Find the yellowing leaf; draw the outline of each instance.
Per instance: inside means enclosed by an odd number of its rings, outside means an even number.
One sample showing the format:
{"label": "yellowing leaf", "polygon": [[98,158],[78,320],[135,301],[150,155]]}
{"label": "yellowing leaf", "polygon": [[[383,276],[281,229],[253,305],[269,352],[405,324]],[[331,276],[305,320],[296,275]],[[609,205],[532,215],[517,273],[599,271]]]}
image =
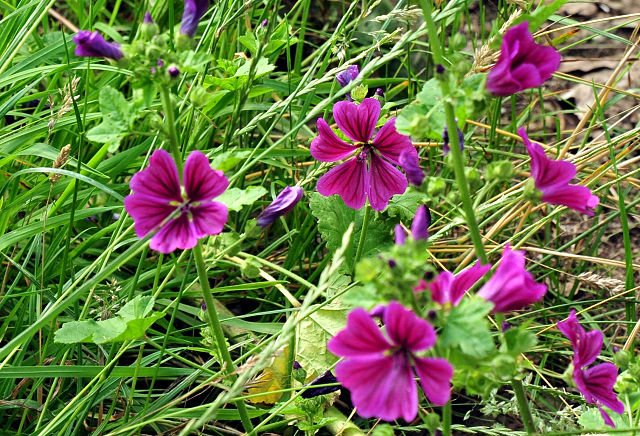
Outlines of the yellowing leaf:
{"label": "yellowing leaf", "polygon": [[248,395],[265,394],[247,398],[251,403],[256,404],[260,403],[269,405],[273,405],[280,399],[283,394],[282,392],[270,393],[270,392],[282,390],[286,384],[287,364],[289,357],[288,346],[286,346],[276,352],[270,365],[258,375],[249,382],[249,387],[247,391]]}

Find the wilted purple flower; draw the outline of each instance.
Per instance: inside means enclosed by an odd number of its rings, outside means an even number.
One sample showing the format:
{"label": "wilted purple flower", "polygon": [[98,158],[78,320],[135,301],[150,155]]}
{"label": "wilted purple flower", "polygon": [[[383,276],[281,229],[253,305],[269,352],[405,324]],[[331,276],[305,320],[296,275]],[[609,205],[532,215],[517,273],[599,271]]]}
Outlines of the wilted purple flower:
{"label": "wilted purple flower", "polygon": [[467,291],[485,275],[491,268],[491,264],[483,265],[478,261],[474,266],[454,276],[451,272],[445,271],[439,274],[437,278],[428,284],[421,280],[419,285],[414,288],[414,291],[422,291],[428,287],[431,293],[433,301],[441,305],[450,304],[453,306],[457,306]]}
{"label": "wilted purple flower", "polygon": [[400,155],[399,159],[399,163],[402,168],[405,172],[407,176],[408,182],[416,186],[420,186],[425,178],[425,175],[419,165],[419,159],[417,158],[417,154],[412,153],[410,149],[408,149],[403,151]]}
{"label": "wilted purple flower", "polygon": [[517,250],[511,250],[509,244],[506,244],[501,261],[494,274],[484,286],[479,290],[478,295],[488,301],[495,303],[491,313],[502,313],[520,309],[534,302],[538,301],[546,294],[547,290],[546,286],[535,282],[531,273],[525,270],[525,261],[524,252]]}
{"label": "wilted purple flower", "polygon": [[486,85],[487,90],[496,96],[508,96],[526,89],[538,87],[548,80],[558,68],[561,60],[561,55],[553,47],[536,44],[529,30],[528,22],[526,21],[509,29],[504,36],[498,61],[489,72]]}
{"label": "wilted purple flower", "polygon": [[381,88],[377,88],[375,94],[375,96],[382,97],[384,97],[384,93],[382,89]]}
{"label": "wilted purple flower", "polygon": [[[351,65],[344,71],[336,75],[336,79],[341,86],[344,87],[357,78],[359,74],[359,69],[358,65]],[[350,92],[345,95],[349,101],[353,101],[352,97]]]}
{"label": "wilted purple flower", "polygon": [[321,117],[317,122],[319,136],[311,143],[311,154],[315,159],[325,162],[334,162],[350,158],[321,177],[317,184],[318,192],[326,197],[338,193],[347,206],[353,209],[360,209],[368,198],[373,210],[382,211],[388,204],[389,199],[394,195],[404,193],[408,185],[406,177],[392,165],[398,165],[400,154],[406,149],[417,158],[417,153],[409,137],[396,132],[395,118],[389,119],[385,125],[380,128],[373,141],[371,141],[381,110],[380,101],[366,97],[360,105],[346,101],[337,102],[332,110],[339,129],[356,144],[346,143],[339,138]]}
{"label": "wilted purple flower", "polygon": [[522,138],[531,158],[531,175],[540,199],[548,204],[557,205],[563,205],[582,213],[592,216],[594,215],[593,209],[599,204],[599,198],[591,193],[590,189],[584,186],[568,184],[576,175],[576,167],[573,163],[561,160],[557,161],[547,158],[543,148],[539,144],[531,143],[524,128],[519,128],[518,133]]}
{"label": "wilted purple flower", "polygon": [[190,37],[193,38],[197,30],[198,25],[202,17],[208,9],[209,5],[209,0],[185,0],[180,32],[181,33]]}
{"label": "wilted purple flower", "polygon": [[303,368],[302,367],[301,365],[298,361],[294,361],[292,369],[294,370],[298,370]]}
{"label": "wilted purple flower", "polygon": [[300,397],[307,399],[316,397],[322,395],[328,394],[339,390],[341,386],[337,383],[338,381],[336,377],[328,370],[308,384],[303,385],[304,387],[331,384],[337,384],[333,386],[326,386],[315,388],[310,388],[301,393]]}
{"label": "wilted purple flower", "polygon": [[327,347],[332,353],[346,358],[336,366],[335,371],[339,382],[350,391],[353,403],[361,417],[374,417],[389,421],[393,421],[402,418],[409,422],[416,418],[418,409],[418,394],[414,376],[414,369],[420,379],[420,383],[428,399],[435,405],[442,406],[449,401],[453,368],[449,362],[441,358],[418,357],[417,353],[430,349],[436,342],[436,332],[430,324],[393,300],[388,305],[383,315],[385,334],[383,334],[367,312],[361,308],[354,309],[348,316],[346,328],[329,341]]}
{"label": "wilted purple flower", "polygon": [[116,60],[120,59],[124,56],[117,43],[107,43],[104,39],[97,31],[93,32],[86,30],[80,30],[77,35],[73,37],[73,41],[76,45],[74,52],[75,56],[86,57],[104,57]]}
{"label": "wilted purple flower", "polygon": [[415,240],[427,240],[429,235],[428,230],[431,223],[431,216],[429,208],[425,205],[420,205],[417,210],[412,224],[411,230],[412,238]]}
{"label": "wilted purple flower", "polygon": [[284,189],[268,207],[261,213],[257,219],[257,225],[264,228],[275,221],[278,218],[290,212],[301,199],[303,195],[303,189],[298,186],[289,186]]}
{"label": "wilted purple flower", "polygon": [[143,19],[143,23],[146,24],[154,24],[154,21],[150,13],[148,12],[146,12]]}
{"label": "wilted purple flower", "polygon": [[[442,137],[443,137],[443,153],[445,157],[449,152],[450,152],[448,128],[449,127],[445,126],[444,129]],[[462,132],[459,128],[457,128],[458,140],[461,152],[463,149],[464,151],[464,136]]]}
{"label": "wilted purple flower", "polygon": [[[161,226],[160,230],[151,238],[150,248],[165,253],[170,253],[177,248],[184,249],[193,248],[197,243],[198,239],[206,236],[219,234],[227,221],[228,212],[225,204],[210,201],[224,192],[229,183],[223,172],[211,169],[208,158],[201,151],[193,151],[185,162],[183,179],[184,185],[184,195],[182,194],[177,167],[171,155],[164,150],[156,150],[151,157],[148,168],[135,174],[129,183],[133,193],[124,199],[125,208],[134,220],[136,234],[141,238]],[[164,223],[176,210],[180,212],[176,217]]]}
{"label": "wilted purple flower", "polygon": [[169,75],[171,78],[175,78],[179,76],[180,72],[180,70],[175,66],[170,66],[167,71],[168,71]]}
{"label": "wilted purple flower", "polygon": [[594,362],[599,354],[603,344],[603,333],[598,330],[586,332],[577,320],[575,310],[572,310],[567,320],[558,322],[557,326],[570,341],[574,349],[573,364],[573,372],[572,376],[577,386],[578,390],[582,393],[589,404],[595,404],[600,411],[607,425],[615,427],[611,417],[601,408],[602,404],[618,414],[624,413],[624,404],[617,397],[613,390],[618,374],[617,367],[611,363],[603,363],[587,369],[585,368]]}

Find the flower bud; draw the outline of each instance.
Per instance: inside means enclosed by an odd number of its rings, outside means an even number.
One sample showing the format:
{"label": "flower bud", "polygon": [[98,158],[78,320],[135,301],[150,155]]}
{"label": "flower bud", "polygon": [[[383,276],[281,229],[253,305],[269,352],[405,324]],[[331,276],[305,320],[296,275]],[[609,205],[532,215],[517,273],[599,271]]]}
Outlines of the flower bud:
{"label": "flower bud", "polygon": [[487,167],[485,177],[487,181],[492,181],[496,180],[501,181],[510,181],[513,177],[514,173],[513,164],[509,161],[496,161],[488,164]]}
{"label": "flower bud", "polygon": [[540,202],[542,198],[543,193],[536,189],[535,185],[535,181],[533,178],[529,178],[525,184],[523,194],[524,198],[535,204]]}
{"label": "flower bud", "polygon": [[303,189],[298,186],[294,186],[290,187],[286,187],[276,198],[259,216],[257,222],[258,226],[265,228],[280,217],[285,215],[292,210],[301,199],[303,195]]}
{"label": "flower bud", "polygon": [[190,39],[194,37],[200,20],[207,10],[209,6],[209,0],[185,0],[184,6],[184,10],[181,24],[180,33],[189,37]]}
{"label": "flower bud", "polygon": [[[445,156],[450,152],[449,142],[449,138],[448,129],[445,125],[444,130],[442,135],[443,139],[443,152]],[[461,152],[463,149],[464,151],[464,136],[462,132],[459,128],[457,128],[458,140]]]}
{"label": "flower bud", "polygon": [[395,241],[394,241],[396,245],[405,245],[406,238],[406,234],[404,230],[400,224],[395,225]]}
{"label": "flower bud", "polygon": [[446,187],[446,183],[445,180],[439,177],[430,177],[428,181],[427,192],[430,198],[434,198],[440,196],[444,191]]}
{"label": "flower bud", "polygon": [[146,40],[150,40],[159,33],[159,28],[153,19],[150,13],[146,12],[142,23],[140,29],[142,37]]}
{"label": "flower bud", "polygon": [[118,43],[108,43],[97,31],[91,32],[87,30],[80,30],[77,35],[73,37],[73,42],[77,45],[74,53],[76,56],[85,57],[106,57],[117,61],[123,57],[123,53],[120,49]]}
{"label": "flower bud", "polygon": [[191,91],[189,95],[191,103],[196,107],[201,108],[205,106],[209,99],[209,94],[203,86],[197,85],[192,87]]}
{"label": "flower bud", "polygon": [[451,37],[450,42],[450,48],[455,51],[459,51],[465,48],[465,47],[467,43],[466,37],[462,34],[460,33],[456,33]]}
{"label": "flower bud", "polygon": [[355,102],[359,103],[363,101],[366,97],[368,92],[368,86],[366,85],[361,85],[363,84],[356,86],[351,92],[351,97]]}
{"label": "flower bud", "polygon": [[268,19],[266,19],[261,22],[261,27],[266,28],[268,25]]}
{"label": "flower bud", "polygon": [[412,224],[411,231],[413,240],[427,240],[429,235],[428,230],[431,223],[431,215],[429,209],[426,205],[420,205],[417,210]]}
{"label": "flower bud", "polygon": [[171,78],[176,78],[179,76],[180,72],[180,70],[174,65],[173,65],[168,68],[168,73]]}
{"label": "flower bud", "polygon": [[425,175],[419,165],[419,161],[413,158],[415,155],[409,149],[405,149],[400,155],[399,160],[400,165],[405,172],[407,176],[408,182],[414,185],[419,186],[424,182]]}

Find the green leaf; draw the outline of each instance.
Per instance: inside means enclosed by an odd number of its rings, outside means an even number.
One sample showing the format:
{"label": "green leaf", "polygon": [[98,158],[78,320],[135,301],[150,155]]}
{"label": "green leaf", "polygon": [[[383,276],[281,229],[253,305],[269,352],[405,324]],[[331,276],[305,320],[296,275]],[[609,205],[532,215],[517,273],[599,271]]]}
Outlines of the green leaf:
{"label": "green leaf", "polygon": [[87,133],[87,139],[94,142],[109,144],[108,152],[112,153],[115,152],[118,148],[123,138],[127,135],[127,131],[123,132],[119,131],[109,124],[104,122],[90,129]]}
{"label": "green leaf", "polygon": [[475,358],[481,358],[487,356],[490,352],[494,350],[494,343],[489,329],[487,323],[486,317],[492,309],[493,304],[480,298],[470,298],[464,297],[460,304],[452,309],[446,324],[440,336],[440,345],[444,347],[460,347],[463,353]]}
{"label": "green leaf", "polygon": [[390,199],[388,207],[384,210],[389,214],[390,217],[394,217],[398,216],[401,220],[412,220],[416,212],[419,205],[423,204],[428,200],[428,196],[426,194],[419,192],[406,192],[403,194],[395,195]]}
{"label": "green leaf", "polygon": [[[600,412],[597,408],[593,407],[584,412],[579,418],[578,422],[584,429],[603,430],[603,431],[609,428],[605,423],[603,418]],[[604,408],[610,416],[618,429],[630,428],[627,415],[621,415]],[[622,432],[614,434],[622,436],[631,436],[633,432]]]}
{"label": "green leaf", "polygon": [[99,104],[103,119],[102,123],[94,127],[87,132],[87,138],[91,141],[102,143],[109,144],[109,152],[113,153],[117,150],[122,139],[130,132],[139,113],[130,102],[128,102],[122,93],[109,86],[101,88],[99,96]]}
{"label": "green leaf", "polygon": [[214,200],[224,203],[227,206],[229,210],[240,211],[244,205],[252,205],[252,204],[267,193],[267,190],[262,187],[252,186],[244,190],[237,188],[230,188]]}
{"label": "green leaf", "polygon": [[[345,205],[341,198],[337,195],[325,197],[318,193],[311,193],[310,198],[310,205],[312,213],[319,220],[318,227],[323,238],[326,242],[327,248],[333,252],[341,246],[343,236],[351,222],[356,222],[352,238],[352,242],[345,252],[345,258],[349,268],[352,268],[356,248],[360,238],[364,215],[364,208],[357,210],[352,209]],[[391,225],[385,222],[377,221],[372,218],[369,223],[362,254],[363,258],[380,252],[393,243],[391,232]]]}
{"label": "green leaf", "polygon": [[186,51],[179,54],[179,58],[181,70],[183,72],[203,72],[207,64],[215,59],[212,55],[202,52]]}
{"label": "green leaf", "polygon": [[154,300],[152,296],[138,296],[123,307],[118,313],[117,317],[97,322],[93,320],[66,322],[55,334],[55,342],[64,343],[92,342],[98,344],[138,339],[144,336],[147,329],[158,319],[164,317],[164,313],[160,312],[150,313],[153,308]]}
{"label": "green leaf", "polygon": [[256,53],[258,49],[258,42],[253,33],[249,31],[248,31],[242,36],[238,37],[238,41],[253,53]]}
{"label": "green leaf", "polygon": [[307,372],[307,380],[312,380],[317,377],[339,360],[339,358],[328,351],[326,345],[330,339],[346,326],[346,317],[351,308],[345,305],[341,301],[337,300],[319,309],[308,317],[303,319],[298,325],[296,332],[297,349],[296,359]]}
{"label": "green leaf", "polygon": [[236,76],[224,78],[219,78],[211,76],[206,76],[204,83],[205,88],[221,88],[225,90],[231,91],[235,91],[241,88],[247,80],[247,76]]}
{"label": "green leaf", "polygon": [[514,21],[514,26],[528,20],[528,26],[531,33],[534,33],[545,21],[565,4],[569,0],[555,0],[553,3],[539,7],[533,12],[528,14],[523,15]]}
{"label": "green leaf", "polygon": [[[275,65],[269,64],[268,59],[263,57],[259,59],[255,69],[255,73],[254,78],[258,78],[265,75],[275,69]],[[243,64],[237,71],[235,75],[237,77],[244,76],[248,76],[250,72],[251,64],[253,63],[253,59]]]}
{"label": "green leaf", "polygon": [[533,348],[537,344],[537,339],[536,335],[526,329],[518,328],[511,328],[504,333],[505,342],[501,348],[501,351],[514,357],[526,352]]}

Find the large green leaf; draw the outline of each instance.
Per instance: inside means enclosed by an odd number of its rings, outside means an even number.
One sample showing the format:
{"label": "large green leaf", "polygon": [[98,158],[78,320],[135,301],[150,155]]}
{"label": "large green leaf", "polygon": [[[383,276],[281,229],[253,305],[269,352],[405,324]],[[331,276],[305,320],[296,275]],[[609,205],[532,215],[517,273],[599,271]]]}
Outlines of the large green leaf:
{"label": "large green leaf", "polygon": [[452,309],[447,322],[440,336],[440,344],[444,347],[460,347],[463,353],[475,358],[483,358],[493,351],[495,348],[493,339],[485,318],[494,305],[480,298],[470,298],[464,297],[460,304]]}

